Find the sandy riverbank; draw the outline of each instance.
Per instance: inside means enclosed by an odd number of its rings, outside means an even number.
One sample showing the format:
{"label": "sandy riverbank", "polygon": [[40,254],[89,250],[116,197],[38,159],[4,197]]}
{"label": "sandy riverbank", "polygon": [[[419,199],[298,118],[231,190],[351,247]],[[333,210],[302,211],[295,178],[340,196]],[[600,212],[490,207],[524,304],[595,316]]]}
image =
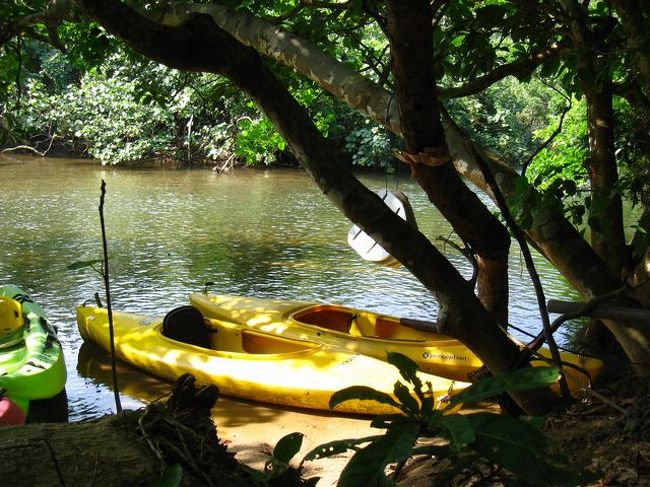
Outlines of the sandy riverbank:
{"label": "sandy riverbank", "polygon": [[[247,403],[220,398],[212,412],[220,438],[228,443],[228,448],[235,453],[238,461],[259,470],[263,469],[264,463],[268,458],[273,448],[281,438],[290,433],[299,432],[304,434],[302,450],[295,458],[296,466],[306,453],[322,443],[348,438],[357,438],[377,434],[381,431],[370,427],[370,419],[346,417],[277,408],[251,403]],[[334,486],[350,455],[342,455],[333,458],[305,463],[305,477],[321,477],[318,483],[319,487]]]}

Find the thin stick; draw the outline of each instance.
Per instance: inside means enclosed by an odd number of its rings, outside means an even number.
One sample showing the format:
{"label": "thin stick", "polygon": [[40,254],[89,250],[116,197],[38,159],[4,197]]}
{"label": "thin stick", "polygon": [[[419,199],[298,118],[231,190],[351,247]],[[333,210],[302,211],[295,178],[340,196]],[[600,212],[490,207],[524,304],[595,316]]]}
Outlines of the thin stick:
{"label": "thin stick", "polygon": [[114,336],[114,329],[110,290],[109,287],[108,248],[106,234],[104,215],[103,211],[106,191],[106,183],[102,178],[101,187],[101,193],[99,209],[102,234],[104,269],[103,275],[106,294],[107,309],[108,313],[111,360],[113,387],[116,409],[117,413],[121,413],[122,409],[119,392],[117,375]]}
{"label": "thin stick", "polygon": [[[546,306],[546,301],[544,291],[538,274],[535,267],[524,233],[517,223],[509,210],[506,200],[497,183],[493,174],[483,156],[474,149],[470,147],[476,161],[486,182],[494,195],[497,205],[508,227],[519,244],[529,276],[532,282],[536,295],[542,323],[544,339],[548,345],[553,363],[558,369],[562,370],[561,358],[551,330],[551,326],[548,312]],[[561,395],[565,398],[571,397],[564,375],[561,375],[559,383]]]}

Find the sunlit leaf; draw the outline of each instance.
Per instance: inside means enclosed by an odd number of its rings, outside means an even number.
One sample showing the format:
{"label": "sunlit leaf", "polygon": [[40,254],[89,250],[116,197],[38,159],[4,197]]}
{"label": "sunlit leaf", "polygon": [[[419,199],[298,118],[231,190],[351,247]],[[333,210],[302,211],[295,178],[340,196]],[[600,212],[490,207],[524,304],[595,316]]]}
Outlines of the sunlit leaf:
{"label": "sunlit leaf", "polygon": [[352,386],[336,392],[331,397],[329,403],[330,409],[334,409],[336,405],[349,400],[369,400],[378,402],[384,404],[389,404],[399,408],[400,404],[395,401],[391,396],[385,393],[377,391],[367,386]]}

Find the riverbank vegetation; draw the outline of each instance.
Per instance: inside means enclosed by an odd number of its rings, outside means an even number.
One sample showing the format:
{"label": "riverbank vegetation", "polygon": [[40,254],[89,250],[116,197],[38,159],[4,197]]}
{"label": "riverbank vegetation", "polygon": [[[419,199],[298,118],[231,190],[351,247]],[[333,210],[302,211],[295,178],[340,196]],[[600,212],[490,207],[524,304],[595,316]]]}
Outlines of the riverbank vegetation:
{"label": "riverbank vegetation", "polygon": [[[170,160],[183,165],[210,165],[227,168],[236,163],[251,165],[295,162],[272,123],[226,79],[209,74],[181,72],[156,63],[123,46],[96,26],[88,27],[91,41],[80,39],[79,26],[64,28],[60,37],[74,43],[62,50],[39,38],[25,37],[11,39],[6,43],[3,71],[0,143],[5,150],[21,149],[38,153],[65,154],[92,157],[106,164],[136,164],[152,160]],[[448,107],[462,126],[471,131],[488,146],[515,162],[530,157],[551,134],[568,103],[565,96],[537,74],[525,82],[508,77],[481,92],[449,101]],[[310,110],[320,131],[336,143],[354,166],[395,169],[397,162],[390,152],[400,144],[382,125],[366,119],[310,81],[302,79],[290,71],[284,71],[282,76],[288,80],[297,99]],[[554,151],[545,151],[541,156],[548,158],[559,152],[564,160],[570,150],[580,150],[572,142],[586,143],[586,127],[578,122],[584,117],[585,103],[574,99],[567,125],[572,134],[555,134]],[[379,43],[378,32],[360,33],[357,42]],[[362,70],[368,59],[358,54],[347,61]],[[349,56],[349,42],[333,46],[338,56]],[[542,157],[538,156],[535,166],[543,166]]]}
{"label": "riverbank vegetation", "polygon": [[[3,145],[29,145],[41,152],[54,143],[113,163],[168,157],[190,164],[211,159],[220,168],[236,160],[251,164],[293,159],[304,168],[334,205],[406,267],[436,299],[440,307],[435,330],[467,344],[493,375],[523,367],[544,341],[556,353],[553,333],[566,321],[582,315],[595,316],[582,331],[580,346],[606,359],[615,379],[628,374],[643,378],[650,376],[650,328],[644,319],[598,314],[601,304],[647,311],[650,306],[650,171],[650,52],[648,41],[650,10],[642,0],[557,0],[538,2],[501,0],[273,1],[123,3],[116,0],[6,1],[1,13]],[[403,166],[450,224],[476,269],[476,280],[467,282],[427,236],[392,213],[351,171],[353,164]],[[523,348],[507,334],[509,298],[508,261],[513,238],[519,244],[540,304],[539,337]],[[590,304],[552,324],[527,245],[540,252]],[[564,403],[555,390],[539,389],[509,392],[521,412],[544,415]],[[484,192],[499,209],[497,216],[474,192]],[[635,213],[624,216],[624,200],[634,205]]]}

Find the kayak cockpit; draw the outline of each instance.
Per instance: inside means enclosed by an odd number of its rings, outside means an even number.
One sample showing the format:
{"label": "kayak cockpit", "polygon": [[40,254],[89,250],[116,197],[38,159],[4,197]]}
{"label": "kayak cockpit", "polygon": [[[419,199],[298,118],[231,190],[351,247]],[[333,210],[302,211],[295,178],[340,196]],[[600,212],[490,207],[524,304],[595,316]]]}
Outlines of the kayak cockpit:
{"label": "kayak cockpit", "polygon": [[399,340],[422,341],[426,338],[418,331],[402,325],[399,319],[356,310],[334,305],[314,305],[291,314],[291,319],[300,324],[323,328],[329,331],[342,333],[347,335],[368,338]]}
{"label": "kayak cockpit", "polygon": [[262,332],[246,329],[238,325],[215,319],[205,319],[197,308],[190,306],[183,306],[172,310],[165,316],[160,332],[166,338],[219,353],[238,353],[252,355],[276,355],[297,354],[316,351],[321,345],[312,342],[282,337]]}

